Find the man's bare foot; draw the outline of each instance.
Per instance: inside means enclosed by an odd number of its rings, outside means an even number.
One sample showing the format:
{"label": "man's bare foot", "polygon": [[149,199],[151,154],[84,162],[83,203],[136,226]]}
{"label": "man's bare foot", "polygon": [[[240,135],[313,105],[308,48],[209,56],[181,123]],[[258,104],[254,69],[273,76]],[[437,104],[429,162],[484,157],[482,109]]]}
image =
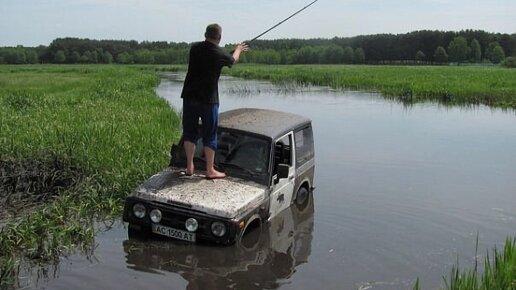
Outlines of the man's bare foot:
{"label": "man's bare foot", "polygon": [[209,179],[219,179],[224,178],[226,177],[225,173],[221,172],[218,171],[214,169],[214,170],[207,173],[206,178]]}
{"label": "man's bare foot", "polygon": [[194,174],[195,169],[193,163],[192,165],[188,165],[186,171],[186,175],[190,176]]}

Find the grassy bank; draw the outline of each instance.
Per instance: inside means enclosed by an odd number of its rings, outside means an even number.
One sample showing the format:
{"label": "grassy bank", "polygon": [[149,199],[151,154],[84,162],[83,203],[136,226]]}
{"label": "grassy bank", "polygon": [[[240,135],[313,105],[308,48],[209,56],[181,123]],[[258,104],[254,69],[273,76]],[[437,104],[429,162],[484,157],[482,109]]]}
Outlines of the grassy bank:
{"label": "grassy bank", "polygon": [[94,237],[92,220],[99,216],[119,215],[125,197],[139,182],[168,164],[168,150],[179,134],[179,119],[164,100],[155,95],[154,89],[160,81],[152,69],[115,66],[0,66],[0,167],[2,189],[0,193],[2,214],[8,213],[8,219],[3,221],[0,233],[0,285],[8,285],[15,280],[21,259],[27,258],[36,261],[47,261],[55,258],[64,251],[88,244]]}
{"label": "grassy bank", "polygon": [[371,90],[378,91],[387,96],[409,104],[426,101],[436,101],[443,104],[460,105],[483,104],[496,107],[509,108],[516,108],[516,70],[491,66],[487,67],[481,66],[377,66],[355,65],[308,65],[282,66],[260,65],[238,65],[224,72],[238,77],[269,80],[273,82],[293,81],[303,85],[307,84],[325,86],[329,86],[336,89],[361,90]]}

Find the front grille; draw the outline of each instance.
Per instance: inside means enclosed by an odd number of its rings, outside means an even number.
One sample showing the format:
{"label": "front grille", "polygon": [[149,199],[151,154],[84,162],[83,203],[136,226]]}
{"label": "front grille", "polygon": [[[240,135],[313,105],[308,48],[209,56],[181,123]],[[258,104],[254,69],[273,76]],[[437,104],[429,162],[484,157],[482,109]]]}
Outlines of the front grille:
{"label": "front grille", "polygon": [[[162,213],[162,218],[159,224],[180,230],[186,231],[185,223],[188,218],[195,218],[198,222],[199,226],[196,232],[198,240],[209,240],[217,243],[226,244],[232,243],[234,241],[236,230],[233,223],[210,216],[203,212],[169,204],[164,204],[157,202],[151,202],[138,199],[127,198],[124,211],[124,221],[138,225],[144,226],[145,228],[150,229],[151,221],[148,214],[147,214],[145,218],[141,219],[135,218],[132,214],[132,206],[136,203],[141,203],[145,205],[147,213],[150,213],[154,209],[159,209]],[[220,221],[225,223],[227,227],[227,234],[220,238],[214,236],[211,232],[211,224],[215,221]]]}
{"label": "front grille", "polygon": [[151,211],[154,208],[159,208],[162,212],[162,219],[160,224],[182,230],[186,230],[185,223],[188,218],[194,218],[198,221],[199,227],[196,233],[200,235],[211,235],[211,231],[209,228],[213,219],[208,219],[196,214],[188,213],[183,212],[183,210],[166,207],[159,205],[155,205],[153,204],[149,207]]}

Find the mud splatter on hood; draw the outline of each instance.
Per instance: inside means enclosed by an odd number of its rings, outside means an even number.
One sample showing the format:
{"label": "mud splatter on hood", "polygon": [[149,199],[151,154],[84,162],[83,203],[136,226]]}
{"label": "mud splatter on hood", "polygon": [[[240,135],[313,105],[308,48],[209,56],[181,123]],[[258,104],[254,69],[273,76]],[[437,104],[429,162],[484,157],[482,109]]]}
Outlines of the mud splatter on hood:
{"label": "mud splatter on hood", "polygon": [[202,212],[225,218],[233,218],[245,212],[262,204],[266,195],[267,187],[251,181],[247,181],[239,178],[227,177],[223,179],[210,180],[206,179],[204,175],[185,176],[181,170],[172,168],[168,168],[153,176],[135,190],[133,196],[151,201],[155,201],[172,204],[180,204]]}

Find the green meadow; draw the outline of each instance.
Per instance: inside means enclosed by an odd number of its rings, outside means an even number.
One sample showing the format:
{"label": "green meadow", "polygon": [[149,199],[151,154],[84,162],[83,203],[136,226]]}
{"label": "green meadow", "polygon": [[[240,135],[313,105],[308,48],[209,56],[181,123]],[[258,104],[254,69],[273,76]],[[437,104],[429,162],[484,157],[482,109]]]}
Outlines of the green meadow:
{"label": "green meadow", "polygon": [[37,66],[0,66],[0,166],[2,181],[0,194],[3,219],[0,234],[0,280],[2,284],[10,283],[16,278],[19,264],[22,259],[34,261],[50,261],[65,252],[89,244],[94,236],[93,221],[119,215],[125,197],[140,181],[168,165],[168,154],[170,146],[179,136],[180,121],[177,113],[170,108],[166,101],[156,95],[154,90],[160,81],[153,69],[135,67],[109,66]]}
{"label": "green meadow", "polygon": [[[0,288],[12,286],[18,278],[21,262],[48,263],[55,261],[64,253],[90,247],[95,235],[94,221],[120,217],[124,199],[136,185],[168,164],[170,145],[180,137],[180,119],[166,101],[156,95],[154,89],[160,82],[155,70],[186,70],[185,66],[58,65],[35,65],[31,66],[0,66]],[[240,77],[270,80],[277,83],[295,83],[300,86],[311,85],[329,86],[336,89],[377,91],[405,103],[432,101],[453,105],[469,105],[484,104],[497,107],[516,108],[516,70],[497,67],[451,66],[428,67],[422,66],[394,66],[310,65],[288,66],[240,65],[223,72]],[[516,266],[514,240],[508,239],[503,253],[495,253],[494,260],[484,272],[489,274],[480,283],[491,283],[490,277],[501,282],[497,285],[510,285],[514,288],[470,288],[466,286],[446,287],[450,289],[515,289]],[[473,272],[460,273],[457,266],[447,284],[464,285],[480,278]]]}
{"label": "green meadow", "polygon": [[225,71],[236,77],[268,80],[274,82],[295,82],[300,85],[328,86],[335,89],[376,91],[382,93],[385,97],[395,99],[407,104],[430,101],[448,105],[476,105],[481,104],[495,107],[508,108],[516,108],[516,70],[504,68],[497,66],[381,66],[359,65],[290,65],[286,66],[276,65],[239,65]]}

